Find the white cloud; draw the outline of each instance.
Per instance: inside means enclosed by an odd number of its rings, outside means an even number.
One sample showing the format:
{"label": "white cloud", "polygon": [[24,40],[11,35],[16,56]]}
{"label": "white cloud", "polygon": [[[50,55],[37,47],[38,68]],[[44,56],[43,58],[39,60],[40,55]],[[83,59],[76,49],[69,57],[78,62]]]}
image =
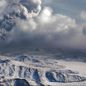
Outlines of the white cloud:
{"label": "white cloud", "polygon": [[67,29],[67,31],[72,28],[75,28],[76,27],[76,23],[75,20],[70,18],[70,17],[63,15],[59,14],[53,15],[53,12],[51,8],[47,7],[45,7],[39,16],[38,15],[36,19],[31,19],[33,18],[26,20],[25,21],[20,19],[21,20],[16,20],[17,24],[18,25],[20,26],[17,26],[23,29],[27,28],[26,33],[28,29],[29,32],[29,28],[31,30],[32,29],[34,33],[34,29],[36,31],[37,29],[38,32],[41,31],[40,33],[44,32],[48,33],[47,32],[53,33],[54,32],[57,34],[62,31],[63,32],[65,32]]}
{"label": "white cloud", "polygon": [[27,0],[23,1],[25,0],[20,0],[20,4],[24,6],[22,7],[25,7],[28,11],[28,17],[30,14],[33,18],[33,16],[37,16],[41,10],[41,0]]}
{"label": "white cloud", "polygon": [[[68,39],[76,33],[71,33],[76,30],[75,29],[77,26],[75,20],[67,16],[59,14],[54,15],[52,9],[48,7],[45,7],[41,13],[40,14],[40,15],[35,18],[33,18],[26,20],[22,20],[20,19],[16,20],[16,28],[18,28],[19,32],[20,35],[19,36],[17,32],[17,36],[16,33],[15,29],[16,30],[15,28],[14,30],[15,35],[14,33],[13,36],[11,36],[13,40],[10,41],[13,41],[15,37],[16,40],[14,41],[19,41],[20,39],[20,42],[22,37],[22,41],[26,39],[36,46],[38,46],[36,45],[44,47],[46,46],[47,48],[47,45],[50,45],[50,47],[57,47],[59,46],[58,43],[60,44],[64,44],[66,40],[67,41],[71,39]],[[21,38],[21,33],[24,33],[24,39],[22,36]],[[42,43],[38,42],[41,41],[42,41]],[[37,38],[38,40],[37,42],[36,40]],[[37,45],[34,44],[38,43],[37,44]],[[66,46],[66,45],[67,44],[63,45]],[[34,39],[35,38],[35,41]]]}
{"label": "white cloud", "polygon": [[7,4],[6,0],[0,0],[0,14],[3,12],[7,5]]}
{"label": "white cloud", "polygon": [[[38,44],[35,46],[39,45],[37,46],[48,47],[55,47],[53,48],[60,47],[70,48],[79,49],[86,49],[85,45],[86,43],[86,37],[83,33],[83,25],[81,25],[77,24],[76,20],[69,17],[65,15],[59,14],[53,14],[53,10],[51,8],[47,7],[45,7],[40,14],[40,15],[35,18],[27,20],[26,22],[20,23],[21,24],[17,27],[20,27],[21,30],[24,31],[27,36],[26,37],[27,40],[30,40],[31,43],[33,43],[33,45]],[[38,39],[38,41],[35,40]],[[41,43],[39,42],[40,40],[41,42]]]}
{"label": "white cloud", "polygon": [[[44,9],[38,17],[38,24],[40,27],[40,29],[44,30],[46,30],[42,32],[47,32],[48,31],[52,33],[54,32],[58,34],[58,32],[63,31],[61,32],[66,32],[64,31],[72,28],[75,28],[76,27],[76,23],[75,20],[70,18],[70,17],[59,14],[54,15],[52,9],[48,8],[44,8]],[[37,28],[39,28],[38,26]]]}
{"label": "white cloud", "polygon": [[82,11],[80,14],[80,17],[84,20],[86,20],[86,11]]}

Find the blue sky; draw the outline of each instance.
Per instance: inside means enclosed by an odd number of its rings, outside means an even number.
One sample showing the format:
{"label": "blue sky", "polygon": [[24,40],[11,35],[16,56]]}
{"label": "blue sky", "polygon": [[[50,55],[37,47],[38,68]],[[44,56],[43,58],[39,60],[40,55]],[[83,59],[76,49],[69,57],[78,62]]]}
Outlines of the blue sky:
{"label": "blue sky", "polygon": [[51,6],[56,13],[59,13],[70,16],[75,18],[75,17],[79,16],[80,12],[84,10],[85,12],[86,10],[86,0],[48,0],[52,2],[51,3],[47,2],[49,3],[45,4]]}

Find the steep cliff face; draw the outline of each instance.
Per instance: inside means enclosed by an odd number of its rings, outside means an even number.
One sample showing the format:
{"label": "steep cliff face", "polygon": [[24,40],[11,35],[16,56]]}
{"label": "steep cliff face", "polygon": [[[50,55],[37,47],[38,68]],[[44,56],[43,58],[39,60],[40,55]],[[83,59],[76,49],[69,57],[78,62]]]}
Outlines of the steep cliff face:
{"label": "steep cliff face", "polygon": [[52,60],[52,62],[50,62],[48,58],[46,58],[46,62],[45,63],[45,59],[42,59],[34,58],[31,56],[24,56],[20,55],[20,56],[12,58],[8,57],[8,59],[1,57],[0,62],[0,82],[1,84],[5,84],[5,86],[11,86],[12,83],[12,86],[18,86],[18,84],[23,84],[20,86],[24,85],[22,86],[38,85],[36,86],[40,85],[39,86],[45,85],[45,86],[49,84],[56,83],[54,84],[58,83],[56,84],[61,83],[72,83],[77,82],[75,83],[82,82],[86,81],[86,76],[80,75],[78,70],[78,72],[72,71],[74,70],[67,69],[63,66],[65,65],[62,65],[58,64],[58,61]]}

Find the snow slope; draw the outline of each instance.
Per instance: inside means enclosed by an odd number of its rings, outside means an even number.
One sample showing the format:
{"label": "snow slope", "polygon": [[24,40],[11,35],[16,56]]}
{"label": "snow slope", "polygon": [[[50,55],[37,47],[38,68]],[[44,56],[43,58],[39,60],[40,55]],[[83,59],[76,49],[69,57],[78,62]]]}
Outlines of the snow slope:
{"label": "snow slope", "polygon": [[[37,55],[39,56],[33,55],[18,55],[20,56],[12,57],[0,56],[0,84],[6,86],[20,86],[19,84],[26,84],[22,86],[49,86],[47,85],[54,86],[72,86],[70,85],[75,86],[86,86],[86,71],[85,73],[86,66],[85,68],[86,64],[86,63],[79,62],[65,61],[61,60],[49,59],[48,56],[44,57],[44,59],[42,54],[42,56]],[[41,59],[40,57],[41,57],[42,57]],[[24,80],[24,83],[23,82]]]}

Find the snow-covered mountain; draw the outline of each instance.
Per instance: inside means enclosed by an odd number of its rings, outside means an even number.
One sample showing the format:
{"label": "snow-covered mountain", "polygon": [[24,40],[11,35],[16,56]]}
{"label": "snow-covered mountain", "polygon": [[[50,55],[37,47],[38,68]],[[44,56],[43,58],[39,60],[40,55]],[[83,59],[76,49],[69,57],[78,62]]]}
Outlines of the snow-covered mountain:
{"label": "snow-covered mountain", "polygon": [[35,86],[35,85],[38,86],[49,86],[47,85],[54,86],[67,86],[65,85],[70,86],[72,84],[73,86],[77,86],[75,85],[79,84],[79,86],[85,86],[86,82],[86,74],[84,70],[86,69],[85,66],[86,64],[85,63],[77,62],[68,62],[60,60],[57,60],[49,59],[48,56],[31,55],[19,55],[15,57],[12,57],[0,56],[0,84],[6,86]]}

